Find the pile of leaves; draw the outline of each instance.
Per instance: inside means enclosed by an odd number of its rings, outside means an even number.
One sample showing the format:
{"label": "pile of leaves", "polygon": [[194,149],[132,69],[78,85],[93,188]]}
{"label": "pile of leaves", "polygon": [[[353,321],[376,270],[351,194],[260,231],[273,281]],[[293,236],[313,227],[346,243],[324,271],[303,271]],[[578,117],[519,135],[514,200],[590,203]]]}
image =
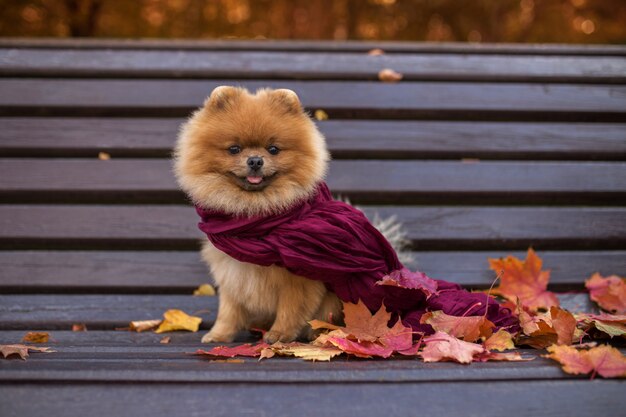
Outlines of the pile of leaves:
{"label": "pile of leaves", "polygon": [[[514,334],[502,329],[495,331],[495,325],[484,316],[451,317],[442,311],[429,311],[422,316],[421,323],[430,325],[435,333],[430,335],[416,333],[387,311],[384,305],[373,315],[361,301],[356,304],[344,303],[344,326],[313,319],[309,324],[320,334],[310,343],[245,344],[236,346],[219,346],[209,350],[199,350],[195,353],[213,359],[238,357],[242,356],[263,359],[279,356],[293,356],[307,360],[326,361],[341,355],[363,358],[414,357],[427,362],[451,361],[465,364],[488,361],[526,361],[535,357],[523,357],[516,347],[529,347],[547,350],[546,357],[560,362],[565,372],[607,377],[626,377],[626,359],[617,348],[591,341],[626,337],[626,280],[617,276],[603,277],[596,273],[585,282],[590,296],[605,312],[598,314],[586,312],[573,313],[561,307],[558,297],[547,289],[551,271],[542,270],[542,259],[530,248],[524,261],[512,256],[489,260],[490,266],[501,279],[500,285],[489,290],[489,294],[497,295],[518,317],[521,331]],[[428,295],[436,290],[436,282],[421,273],[402,270],[385,277],[378,284],[418,289]]]}

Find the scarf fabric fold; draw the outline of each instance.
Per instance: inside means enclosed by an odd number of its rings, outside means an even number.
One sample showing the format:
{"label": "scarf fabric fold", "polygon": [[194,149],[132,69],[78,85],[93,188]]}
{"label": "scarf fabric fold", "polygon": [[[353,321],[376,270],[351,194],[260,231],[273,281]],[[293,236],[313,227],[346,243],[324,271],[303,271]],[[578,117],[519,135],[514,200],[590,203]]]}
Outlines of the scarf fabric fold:
{"label": "scarf fabric fold", "polygon": [[427,311],[443,310],[448,315],[485,315],[499,328],[516,327],[516,321],[508,309],[501,307],[496,300],[483,294],[469,293],[456,284],[437,279],[438,292],[427,299],[422,291],[375,284],[389,273],[403,268],[394,250],[385,238],[369,221],[362,212],[347,204],[333,199],[326,183],[320,183],[315,194],[308,200],[282,213],[268,216],[239,217],[195,206],[202,221],[198,225],[215,247],[237,260],[263,266],[277,265],[305,278],[321,281],[344,302],[356,303],[361,299],[373,313],[384,304],[387,310],[398,315],[406,325],[417,331],[429,334],[434,331],[430,325],[419,323],[421,315]]}

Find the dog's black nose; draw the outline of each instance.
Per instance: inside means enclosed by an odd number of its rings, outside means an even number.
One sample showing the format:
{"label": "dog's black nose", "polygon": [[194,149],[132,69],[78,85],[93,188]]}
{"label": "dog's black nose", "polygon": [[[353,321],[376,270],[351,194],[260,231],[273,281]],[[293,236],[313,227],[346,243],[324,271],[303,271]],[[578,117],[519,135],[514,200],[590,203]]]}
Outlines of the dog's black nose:
{"label": "dog's black nose", "polygon": [[253,170],[257,170],[261,168],[262,167],[264,162],[263,161],[262,157],[254,156],[256,157],[249,157],[247,161],[247,165]]}

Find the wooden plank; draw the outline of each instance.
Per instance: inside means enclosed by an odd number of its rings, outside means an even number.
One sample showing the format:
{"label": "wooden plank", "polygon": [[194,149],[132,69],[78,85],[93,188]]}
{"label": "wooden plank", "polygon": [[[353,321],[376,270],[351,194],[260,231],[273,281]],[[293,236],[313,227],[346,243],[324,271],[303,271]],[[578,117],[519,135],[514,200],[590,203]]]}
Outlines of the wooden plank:
{"label": "wooden plank", "polygon": [[556,84],[409,82],[391,84],[375,82],[287,81],[258,80],[252,81],[220,80],[116,80],[2,78],[0,82],[0,115],[61,115],[184,116],[200,105],[208,94],[218,85],[241,85],[253,90],[264,87],[290,88],[297,92],[306,108],[324,108],[331,118],[370,118],[374,117],[483,120],[553,120],[611,122],[626,120],[626,85],[560,85]]}
{"label": "wooden plank", "polygon": [[[334,159],[352,158],[389,159],[459,159],[464,158],[505,159],[626,160],[626,125],[620,124],[480,122],[458,122],[359,120],[330,120],[316,123],[326,138]],[[114,157],[169,157],[180,125],[184,120],[176,118],[8,118],[0,118],[0,156],[29,157],[33,156],[94,157],[101,151],[110,153]]]}
{"label": "wooden plank", "polygon": [[[544,204],[562,203],[619,204],[626,201],[626,163],[602,162],[483,162],[360,160],[341,160],[331,162],[328,184],[335,194],[349,197],[353,202],[371,204],[386,203],[499,204],[505,203]],[[6,204],[27,202],[48,203],[52,202],[71,203],[93,202],[102,203],[184,203],[187,199],[179,189],[172,174],[171,160],[122,159],[102,161],[95,159],[0,159],[0,196]]]}
{"label": "wooden plank", "polygon": [[[552,203],[560,196],[570,204],[579,198],[587,198],[586,202],[616,202],[626,191],[626,166],[622,164],[604,163],[527,163],[493,162],[474,163],[419,161],[412,162],[392,161],[337,161],[332,164],[329,184],[336,193],[349,196],[358,201],[373,202],[395,202],[444,198],[447,203],[455,193],[464,201],[473,196],[485,203],[510,196],[529,202],[548,198]],[[12,200],[46,202],[50,201],[145,202],[183,202],[184,198],[178,190],[172,175],[170,161],[148,160],[120,160],[110,161],[63,159],[59,160],[9,159],[0,161],[0,193],[8,203]],[[366,182],[360,181],[365,177],[371,178]],[[544,178],[552,178],[549,183]]]}
{"label": "wooden plank", "polygon": [[[409,238],[418,250],[524,250],[530,246],[540,249],[626,249],[626,209],[622,207],[606,208],[584,207],[460,207],[368,206],[363,209],[370,217],[377,213],[383,217],[394,215],[404,224]],[[1,205],[0,210],[0,247],[4,249],[25,249],[29,248],[72,249],[102,248],[109,250],[117,248],[132,249],[196,249],[202,235],[196,226],[198,218],[191,206],[138,206],[116,205],[107,206],[49,205]]]}
{"label": "wooden plank", "polygon": [[[126,293],[147,294],[152,293],[189,294],[199,285],[209,281],[207,270],[196,251],[183,252],[129,251],[0,251],[0,293]],[[544,268],[551,270],[549,289],[562,291],[583,288],[583,282],[595,272],[599,272],[606,276],[614,274],[626,276],[626,251],[543,251],[539,253],[544,262]],[[494,278],[494,273],[489,270],[487,259],[501,257],[510,254],[523,259],[526,253],[501,251],[483,252],[441,252],[412,252],[414,261],[407,264],[409,268],[424,271],[430,276],[455,282],[470,288],[488,288]]]}
{"label": "wooden plank", "polygon": [[296,55],[289,52],[243,51],[91,50],[67,49],[63,50],[5,48],[0,50],[0,75],[20,77],[165,78],[279,79],[326,80],[378,80],[377,73],[384,68],[391,68],[403,74],[403,80],[470,81],[501,81],[579,83],[626,83],[626,60],[620,57],[543,56],[427,54],[389,54],[381,56],[370,56],[364,53],[300,52]]}
{"label": "wooden plank", "polygon": [[[29,384],[3,385],[0,397],[5,414],[10,417],[40,415],[43,408],[47,416],[81,417],[87,415],[98,417],[129,415],[140,417],[154,417],[180,415],[232,416],[236,414],[260,414],[269,409],[272,416],[313,416],[342,414],[367,417],[372,416],[407,416],[417,410],[425,415],[438,415],[471,417],[526,416],[539,413],[543,416],[619,416],[626,405],[623,381],[610,380],[604,381],[568,380],[564,381],[497,381],[434,383],[355,383],[333,384],[305,383],[293,384],[270,381],[256,384],[236,383],[229,384],[211,383],[148,383],[129,385],[104,385],[100,383],[45,383],[33,382]],[[234,368],[237,364],[224,364]]]}
{"label": "wooden plank", "polygon": [[[209,329],[214,321],[217,313],[218,297],[196,297],[189,295],[57,295],[0,295],[0,330],[70,330],[74,323],[85,323],[88,329],[97,330],[109,330],[127,327],[131,321],[162,318],[163,313],[169,309],[179,309],[202,318],[201,329]],[[587,293],[572,293],[558,294],[563,307],[575,312],[595,311]]]}
{"label": "wooden plank", "polygon": [[464,42],[414,42],[392,41],[334,41],[278,40],[234,40],[208,39],[196,40],[170,39],[166,40],[156,39],[104,39],[74,38],[70,39],[56,38],[6,38],[0,38],[0,47],[8,48],[65,49],[168,50],[243,51],[280,51],[303,52],[311,51],[324,52],[367,52],[374,48],[380,48],[391,53],[430,53],[434,54],[445,53],[479,54],[553,55],[596,56],[600,55],[613,56],[626,56],[626,49],[623,45],[571,44],[553,44],[485,43],[475,44]]}

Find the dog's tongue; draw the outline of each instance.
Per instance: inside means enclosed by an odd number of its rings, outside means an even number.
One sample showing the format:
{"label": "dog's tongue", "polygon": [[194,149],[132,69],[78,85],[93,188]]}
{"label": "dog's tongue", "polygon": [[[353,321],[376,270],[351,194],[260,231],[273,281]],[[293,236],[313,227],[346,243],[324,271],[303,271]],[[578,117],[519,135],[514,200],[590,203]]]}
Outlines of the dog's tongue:
{"label": "dog's tongue", "polygon": [[263,177],[260,177],[248,176],[247,179],[248,182],[252,184],[259,184],[263,179]]}

